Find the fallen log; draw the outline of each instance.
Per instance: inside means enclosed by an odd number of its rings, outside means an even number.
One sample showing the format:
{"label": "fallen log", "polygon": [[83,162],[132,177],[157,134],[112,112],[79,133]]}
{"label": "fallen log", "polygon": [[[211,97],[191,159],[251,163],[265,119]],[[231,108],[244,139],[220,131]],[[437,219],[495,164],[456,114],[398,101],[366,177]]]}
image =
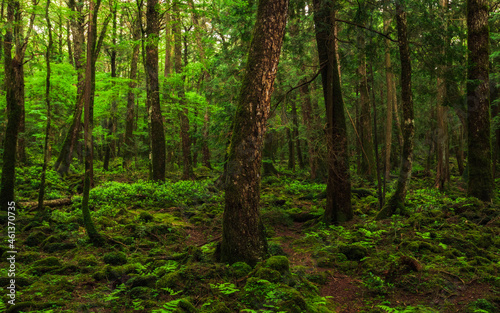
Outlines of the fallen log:
{"label": "fallen log", "polygon": [[[54,207],[62,206],[71,204],[73,199],[69,198],[65,198],[63,199],[46,200],[43,202],[43,206]],[[20,206],[24,207],[24,208],[32,210],[38,207],[38,201],[31,201],[29,202],[20,202]]]}

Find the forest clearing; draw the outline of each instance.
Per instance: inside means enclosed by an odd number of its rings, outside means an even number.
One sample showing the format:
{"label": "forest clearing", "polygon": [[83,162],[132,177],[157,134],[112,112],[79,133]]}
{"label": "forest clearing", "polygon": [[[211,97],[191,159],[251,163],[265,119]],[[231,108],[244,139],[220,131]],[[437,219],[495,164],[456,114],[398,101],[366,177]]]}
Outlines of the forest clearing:
{"label": "forest clearing", "polygon": [[500,165],[499,86],[500,2],[485,0],[450,1],[362,0],[135,0],[3,0],[0,11],[0,144],[1,148],[0,215],[3,241],[0,245],[0,312],[91,312],[214,313],[441,312],[500,313]]}

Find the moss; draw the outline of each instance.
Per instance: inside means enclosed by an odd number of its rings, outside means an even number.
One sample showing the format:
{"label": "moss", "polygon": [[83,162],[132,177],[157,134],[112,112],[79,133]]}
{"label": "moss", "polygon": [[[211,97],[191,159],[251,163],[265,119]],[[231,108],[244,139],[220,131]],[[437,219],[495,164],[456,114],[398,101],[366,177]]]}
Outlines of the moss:
{"label": "moss", "polygon": [[146,300],[151,298],[151,296],[152,292],[150,288],[143,286],[139,286],[131,289],[128,293],[131,299],[141,299]]}
{"label": "moss", "polygon": [[317,259],[317,266],[321,268],[333,268],[335,265],[335,259],[331,257],[321,257]]}
{"label": "moss", "polygon": [[469,305],[467,308],[466,312],[471,312],[469,313],[478,312],[484,312],[491,313],[498,312],[500,308],[499,309],[496,305],[485,299],[478,299],[478,300],[471,303]]}
{"label": "moss", "polygon": [[75,257],[75,260],[79,266],[83,267],[92,266],[96,266],[98,263],[97,259],[94,255],[90,254],[92,255],[77,255],[79,256]]}
{"label": "moss", "polygon": [[196,313],[197,311],[195,307],[186,299],[181,299],[178,304],[176,312],[181,313]]}
{"label": "moss", "polygon": [[104,255],[103,260],[106,264],[115,265],[122,265],[127,263],[127,258],[124,252],[111,252]]}
{"label": "moss", "polygon": [[154,220],[153,214],[152,216],[149,212],[141,212],[139,215],[139,220],[146,222],[150,222]]}
{"label": "moss", "polygon": [[265,266],[267,267],[275,270],[282,274],[285,274],[289,272],[289,262],[287,257],[283,256],[273,256],[271,257],[265,261]]}
{"label": "moss", "polygon": [[286,256],[286,254],[283,249],[279,244],[271,242],[271,243],[268,244],[268,253],[272,256],[276,256],[280,255],[282,256]]}
{"label": "moss", "polygon": [[47,238],[47,235],[40,231],[33,231],[35,232],[31,232],[25,240],[24,242],[26,246],[33,247],[37,246],[40,244]]}
{"label": "moss", "polygon": [[43,251],[51,253],[59,251],[68,250],[70,250],[76,248],[76,244],[72,243],[68,243],[62,242],[63,243],[57,242],[53,243],[44,244]]}
{"label": "moss", "polygon": [[306,277],[309,281],[322,285],[326,284],[326,283],[328,280],[328,273],[326,272],[316,272],[314,273],[313,273],[306,275]]}
{"label": "moss", "polygon": [[267,280],[271,282],[278,282],[282,280],[282,276],[281,276],[280,272],[277,271],[273,269],[264,267],[260,267],[254,275],[256,277],[258,277]]}
{"label": "moss", "polygon": [[359,244],[355,243],[354,244],[346,245],[343,244],[338,247],[339,252],[343,254],[347,257],[348,260],[357,261],[361,260],[363,258],[368,254],[368,249],[363,246]]}
{"label": "moss", "polygon": [[[16,287],[23,287],[28,286],[32,284],[32,281],[24,277],[18,277],[17,275],[15,279],[16,283]],[[9,277],[0,277],[0,287],[6,287],[10,285],[10,281],[12,279]]]}
{"label": "moss", "polygon": [[23,263],[24,264],[28,264],[40,259],[40,254],[37,252],[30,251],[26,252],[21,252],[16,256],[16,260]]}
{"label": "moss", "polygon": [[249,274],[252,270],[252,269],[249,265],[244,262],[236,262],[231,265],[234,275],[238,278],[239,278],[243,277]]}
{"label": "moss", "polygon": [[47,257],[47,258],[37,261],[32,264],[32,266],[36,267],[37,266],[62,266],[62,265],[58,258],[54,257]]}
{"label": "moss", "polygon": [[129,288],[140,287],[148,287],[152,288],[155,287],[155,284],[158,278],[154,275],[146,275],[144,276],[137,276],[133,277],[126,282],[126,284]]}
{"label": "moss", "polygon": [[218,302],[215,306],[211,312],[212,313],[231,313],[231,310],[222,302]]}
{"label": "moss", "polygon": [[184,287],[183,279],[181,273],[178,271],[171,273],[165,275],[156,282],[156,286],[158,289],[165,288],[171,288],[177,290]]}
{"label": "moss", "polygon": [[477,256],[469,263],[472,265],[487,265],[491,263],[491,261],[486,258],[485,258],[481,256]]}

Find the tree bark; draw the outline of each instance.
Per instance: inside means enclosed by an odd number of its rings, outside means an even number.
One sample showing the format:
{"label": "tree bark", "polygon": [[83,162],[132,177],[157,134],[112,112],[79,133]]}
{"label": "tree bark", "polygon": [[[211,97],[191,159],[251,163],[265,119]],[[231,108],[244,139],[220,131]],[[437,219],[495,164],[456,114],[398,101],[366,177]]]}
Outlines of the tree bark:
{"label": "tree bark", "polygon": [[45,98],[47,110],[47,117],[45,133],[44,150],[44,159],[40,181],[40,185],[38,199],[38,211],[42,213],[43,207],[43,203],[45,192],[46,171],[49,160],[48,150],[50,130],[51,124],[51,99],[50,88],[51,69],[50,62],[52,49],[53,45],[52,30],[52,26],[50,21],[49,14],[50,0],[47,0],[46,4],[45,13],[45,17],[47,25],[48,37],[48,44],[45,59],[46,57],[46,83]]}
{"label": "tree bark", "polygon": [[84,133],[85,155],[85,171],[82,204],[82,214],[85,227],[90,240],[94,244],[99,246],[102,242],[102,238],[97,231],[91,218],[89,207],[89,195],[92,183],[93,157],[92,137],[93,125],[92,120],[93,90],[92,71],[95,71],[94,63],[96,40],[96,27],[97,15],[100,4],[100,0],[95,4],[93,0],[89,1],[89,20],[87,34],[88,34],[87,43],[87,50],[86,52],[87,58],[85,70],[85,81],[83,98],[84,102]]}
{"label": "tree bark", "polygon": [[468,134],[468,165],[469,169],[468,188],[467,194],[484,201],[492,201],[494,182],[492,176],[490,126],[489,61],[489,50],[488,5],[489,1],[485,0],[467,0],[467,7],[468,47],[469,51],[468,58],[467,100],[468,118],[467,122]]}
{"label": "tree bark", "polygon": [[395,192],[387,202],[375,218],[380,219],[386,218],[394,214],[400,214],[404,213],[404,203],[411,176],[413,156],[414,132],[414,122],[413,103],[411,85],[411,66],[410,53],[408,41],[406,11],[399,0],[396,3],[398,40],[400,53],[401,67],[401,80],[402,100],[404,125],[403,132],[404,139],[401,160],[400,171]]}
{"label": "tree bark", "polygon": [[353,218],[353,212],[351,204],[351,183],[350,179],[347,134],[344,110],[344,104],[342,96],[335,44],[335,39],[332,33],[335,19],[334,2],[323,0],[314,0],[314,16],[316,31],[316,38],[318,49],[319,61],[322,68],[321,72],[325,102],[327,119],[326,131],[327,143],[328,176],[327,183],[327,201],[324,216],[324,222],[328,224],[333,223],[341,223],[349,220]]}
{"label": "tree bark", "polygon": [[[189,134],[189,127],[188,110],[185,97],[184,82],[185,77],[183,75],[181,82],[177,87],[177,91],[179,100],[179,111],[178,115],[180,120],[180,132],[182,151],[183,174],[181,179],[186,180],[194,178],[192,163],[191,148],[191,142]],[[178,7],[178,1],[174,6],[174,19],[172,28],[174,36],[174,46],[175,70],[177,74],[181,74],[183,69],[182,60],[182,55],[181,22],[180,11]]]}
{"label": "tree bark", "polygon": [[[393,111],[395,96],[393,92],[393,71],[391,62],[390,51],[390,41],[387,39],[385,39],[385,65],[386,75],[387,97],[386,123],[385,138],[385,156],[384,173],[385,177],[384,181],[388,180],[390,175],[391,165],[390,161],[392,142],[392,133]],[[384,33],[388,32],[390,21],[387,17],[384,21]]]}
{"label": "tree bark", "polygon": [[[313,120],[313,116],[311,100],[310,95],[309,86],[306,84],[302,86],[301,85],[300,90],[302,98],[302,117],[307,131],[309,159],[310,175],[310,179],[312,180],[316,179],[317,173],[317,158],[316,139],[314,135],[314,125],[318,124]],[[301,70],[305,70],[305,66],[303,65]],[[304,83],[305,79],[301,82]]]}
{"label": "tree bark", "polygon": [[166,153],[164,127],[160,104],[158,70],[158,51],[159,29],[159,23],[158,0],[148,0],[146,16],[147,24],[146,33],[147,37],[145,62],[148,80],[147,93],[147,106],[151,123],[150,135],[151,139],[152,165],[152,179],[155,181],[165,181],[165,155]]}
{"label": "tree bark", "polygon": [[78,3],[73,0],[69,0],[68,5],[73,14],[70,21],[74,47],[73,51],[74,57],[74,65],[78,76],[76,102],[75,109],[73,115],[73,120],[69,128],[57,160],[53,168],[61,175],[64,176],[68,174],[73,157],[73,151],[77,141],[81,126],[81,118],[83,106],[83,94],[85,81],[84,80],[85,65],[84,50],[85,39],[84,32],[84,15],[82,14],[83,4],[83,0],[78,0]]}
{"label": "tree bark", "polygon": [[358,72],[360,96],[359,101],[359,121],[360,123],[358,129],[361,139],[362,151],[364,151],[365,155],[361,156],[360,169],[360,174],[369,181],[373,181],[375,170],[374,154],[373,147],[372,128],[371,117],[370,100],[368,88],[366,64],[365,40],[362,33],[358,35],[359,65]]}
{"label": "tree bark", "polygon": [[128,85],[129,89],[127,95],[127,109],[124,144],[125,143],[124,163],[126,168],[129,168],[132,158],[135,153],[135,145],[133,133],[134,127],[134,115],[135,89],[137,85],[137,76],[139,53],[139,41],[141,37],[140,26],[140,21],[137,16],[132,23],[132,38],[134,43],[132,53],[129,76],[130,81]]}
{"label": "tree bark", "polygon": [[226,179],[225,206],[223,217],[223,232],[220,253],[221,261],[231,263],[242,261],[252,266],[263,259],[267,253],[267,245],[264,227],[260,218],[259,206],[260,194],[260,174],[262,159],[261,151],[266,124],[270,111],[270,102],[285,30],[288,4],[288,0],[259,0],[257,18],[249,51],[245,75],[242,83],[228,156]]}

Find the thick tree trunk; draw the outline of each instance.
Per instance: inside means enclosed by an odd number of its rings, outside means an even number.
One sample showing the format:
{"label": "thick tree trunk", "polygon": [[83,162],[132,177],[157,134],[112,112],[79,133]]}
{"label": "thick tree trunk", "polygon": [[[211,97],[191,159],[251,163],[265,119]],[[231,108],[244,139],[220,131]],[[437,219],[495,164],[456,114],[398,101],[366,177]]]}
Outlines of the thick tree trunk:
{"label": "thick tree trunk", "polygon": [[260,194],[260,174],[262,159],[261,153],[266,124],[270,110],[270,102],[285,30],[288,0],[261,0],[258,5],[257,20],[255,25],[247,62],[245,75],[243,80],[235,118],[228,158],[226,178],[225,207],[223,218],[223,232],[220,253],[221,261],[231,263],[242,261],[253,266],[267,255],[267,244],[264,228],[260,218],[259,206]]}
{"label": "thick tree trunk", "polygon": [[468,118],[467,122],[468,134],[468,163],[469,173],[467,194],[484,201],[492,201],[494,182],[492,177],[491,154],[490,123],[489,66],[489,46],[488,7],[489,1],[485,0],[467,0],[468,47],[469,51],[468,60],[467,98]]}
{"label": "thick tree trunk", "polygon": [[286,129],[286,133],[288,141],[288,169],[294,171],[295,171],[295,148],[294,139],[290,130],[291,129],[287,127]]}
{"label": "thick tree trunk", "polygon": [[8,117],[5,133],[1,183],[0,188],[0,197],[1,201],[0,206],[1,211],[6,212],[8,207],[14,202],[15,173],[16,157],[19,132],[19,128],[24,102],[24,70],[23,66],[24,60],[24,51],[19,49],[16,45],[16,52],[12,58],[12,51],[14,44],[16,34],[16,30],[13,23],[21,23],[21,11],[19,1],[13,0],[9,0],[7,4],[7,21],[6,32],[3,39],[4,47],[4,57],[5,79],[6,98]]}
{"label": "thick tree trunk", "polygon": [[145,62],[148,80],[147,93],[147,107],[149,111],[149,116],[151,123],[150,131],[152,164],[152,179],[156,181],[165,181],[165,155],[166,153],[164,127],[160,104],[158,70],[158,51],[159,29],[159,23],[158,0],[148,0],[146,16],[147,24],[146,33],[147,37]]}
{"label": "thick tree trunk", "polygon": [[396,3],[396,16],[401,65],[401,82],[402,98],[404,126],[403,131],[404,140],[401,159],[400,171],[395,192],[382,209],[377,216],[378,219],[386,218],[394,214],[402,214],[404,210],[404,203],[411,176],[413,156],[414,132],[414,122],[413,103],[411,85],[411,64],[407,30],[407,21],[405,9],[398,0]]}
{"label": "thick tree trunk", "polygon": [[327,182],[327,201],[324,216],[324,220],[326,224],[344,222],[353,218],[353,212],[351,204],[351,187],[348,152],[347,134],[344,111],[344,104],[341,91],[340,80],[335,44],[335,39],[330,30],[333,29],[335,18],[335,3],[324,0],[314,0],[314,17],[316,29],[316,38],[320,63],[323,87],[323,92],[325,100],[327,120],[326,130],[327,144],[328,179]]}

